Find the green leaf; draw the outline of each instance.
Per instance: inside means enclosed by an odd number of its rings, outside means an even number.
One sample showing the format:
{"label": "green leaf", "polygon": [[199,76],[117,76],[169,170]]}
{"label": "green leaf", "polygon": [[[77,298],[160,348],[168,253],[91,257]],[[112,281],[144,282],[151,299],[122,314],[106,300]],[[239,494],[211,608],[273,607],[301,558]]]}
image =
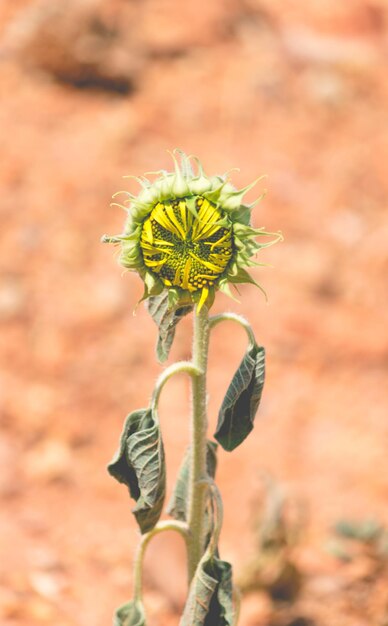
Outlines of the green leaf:
{"label": "green leaf", "polygon": [[138,601],[133,600],[125,604],[118,608],[115,614],[113,622],[113,626],[146,626],[144,610],[142,603]]}
{"label": "green leaf", "polygon": [[[189,446],[185,454],[181,467],[179,471],[177,481],[169,503],[167,509],[167,513],[177,520],[183,521],[187,521],[187,511],[189,492],[190,451],[191,449]],[[209,440],[207,442],[207,471],[210,477],[214,479],[216,470],[217,460],[216,456],[217,444]]]}
{"label": "green leaf", "polygon": [[173,341],[177,324],[182,318],[193,310],[193,305],[175,306],[171,307],[169,300],[169,295],[166,290],[159,295],[155,296],[149,298],[147,304],[148,310],[157,325],[159,329],[159,333],[156,350],[158,360],[162,363],[167,360]]}
{"label": "green leaf", "polygon": [[230,564],[220,559],[216,556],[211,556],[205,555],[200,562],[197,569],[191,584],[188,598],[180,624],[180,626],[232,626],[234,615],[232,596],[232,569]]}
{"label": "green leaf", "polygon": [[254,418],[260,402],[265,376],[265,352],[264,348],[256,344],[247,351],[234,376],[227,391],[219,413],[215,436],[217,440],[225,450],[231,451],[235,448],[246,438],[253,428]]}
{"label": "green leaf", "polygon": [[133,412],[127,416],[121,437],[119,449],[108,466],[108,471],[114,478],[128,487],[131,497],[137,501],[133,511],[142,533],[146,533],[153,528],[159,519],[164,502],[166,481],[165,470],[164,450],[159,425],[154,418],[151,409],[141,409]]}

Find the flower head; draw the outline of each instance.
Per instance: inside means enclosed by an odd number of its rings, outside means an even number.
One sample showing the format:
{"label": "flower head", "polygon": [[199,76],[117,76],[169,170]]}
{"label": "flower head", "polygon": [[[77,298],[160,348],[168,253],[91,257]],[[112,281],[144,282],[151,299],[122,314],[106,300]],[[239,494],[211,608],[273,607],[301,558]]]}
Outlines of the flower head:
{"label": "flower head", "polygon": [[[173,173],[163,171],[155,172],[156,178],[152,182],[144,177],[136,178],[142,188],[137,197],[124,191],[129,197],[122,207],[129,213],[123,234],[112,237],[103,236],[103,241],[120,244],[121,248],[119,260],[123,266],[140,274],[145,284],[143,299],[159,294],[164,290],[168,290],[170,306],[198,303],[198,311],[205,304],[209,309],[214,299],[215,292],[218,288],[231,296],[229,284],[249,282],[258,285],[244,268],[258,264],[252,258],[261,248],[269,246],[282,238],[280,233],[269,233],[262,229],[255,229],[250,226],[250,216],[253,207],[260,199],[250,205],[243,205],[243,197],[260,179],[240,190],[236,190],[229,181],[228,174],[206,177],[199,159],[175,150],[172,154],[175,168]],[[256,237],[272,237],[272,240],[257,241]],[[196,172],[192,166],[194,162],[196,166]]]}

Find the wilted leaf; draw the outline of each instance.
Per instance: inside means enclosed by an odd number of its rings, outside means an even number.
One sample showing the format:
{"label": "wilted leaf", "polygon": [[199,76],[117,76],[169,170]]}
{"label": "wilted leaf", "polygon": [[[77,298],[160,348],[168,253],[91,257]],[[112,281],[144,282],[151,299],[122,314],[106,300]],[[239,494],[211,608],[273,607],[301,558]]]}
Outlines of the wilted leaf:
{"label": "wilted leaf", "polygon": [[113,626],[146,626],[145,617],[143,606],[139,601],[131,601],[118,608],[114,617]]}
{"label": "wilted leaf", "polygon": [[247,351],[234,376],[227,391],[219,413],[215,437],[225,450],[231,451],[239,445],[247,436],[253,428],[254,418],[260,402],[265,376],[265,348],[255,345]]}
{"label": "wilted leaf", "polygon": [[[190,451],[190,446],[186,452],[179,472],[176,484],[167,508],[167,513],[177,520],[183,521],[187,521],[187,511],[189,491]],[[214,479],[216,470],[217,460],[216,456],[217,444],[209,440],[207,442],[207,471],[210,477]]]}
{"label": "wilted leaf", "polygon": [[215,556],[209,556],[205,555],[200,562],[197,569],[191,584],[189,595],[180,624],[180,626],[232,626],[233,622],[232,579],[232,570],[231,565]]}
{"label": "wilted leaf", "polygon": [[175,334],[176,327],[178,323],[182,318],[193,310],[193,306],[191,305],[176,307],[171,307],[168,298],[168,292],[164,291],[161,295],[155,296],[149,298],[147,304],[148,310],[158,327],[159,333],[156,350],[158,360],[162,363],[167,359],[170,351]]}
{"label": "wilted leaf", "polygon": [[159,426],[155,421],[151,409],[141,409],[133,412],[127,417],[121,437],[119,450],[108,466],[109,473],[120,482],[126,484],[132,497],[137,501],[133,511],[142,533],[147,532],[153,528],[159,519],[162,510],[165,494],[165,470],[164,451]]}

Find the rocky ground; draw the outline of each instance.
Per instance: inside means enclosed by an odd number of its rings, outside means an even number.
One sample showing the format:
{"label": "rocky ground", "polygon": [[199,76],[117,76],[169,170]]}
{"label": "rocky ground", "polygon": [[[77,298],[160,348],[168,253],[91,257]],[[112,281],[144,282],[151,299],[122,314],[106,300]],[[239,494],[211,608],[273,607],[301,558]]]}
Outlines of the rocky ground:
{"label": "rocky ground", "polygon": [[[209,173],[240,167],[232,179],[242,185],[267,172],[268,195],[255,211],[255,225],[283,231],[286,241],[262,254],[274,268],[259,268],[255,275],[269,294],[269,305],[251,285],[242,290],[240,305],[219,296],[214,310],[235,310],[249,317],[258,338],[267,348],[267,383],[254,433],[234,454],[220,453],[218,480],[227,508],[221,554],[234,564],[237,576],[249,590],[243,597],[241,626],[388,626],[387,551],[383,531],[370,532],[372,522],[387,527],[388,423],[386,418],[388,345],[386,312],[388,159],[388,6],[385,0],[355,0],[351,3],[256,0],[183,3],[178,0],[61,0],[13,0],[0,6],[0,173],[1,177],[0,332],[0,431],[0,622],[2,626],[102,626],[110,623],[113,608],[131,597],[131,560],[138,537],[125,490],[109,478],[105,467],[116,447],[125,413],[144,404],[161,369],[154,359],[156,328],[141,306],[131,315],[142,290],[137,276],[122,276],[111,249],[100,244],[100,234],[120,232],[124,214],[108,205],[113,192],[134,183],[120,177],[171,166],[166,149],[179,147],[200,157]],[[156,539],[146,563],[147,606],[150,626],[176,625],[186,590],[183,548],[168,537]],[[162,426],[165,433],[170,489],[188,436],[188,381],[172,380],[162,400]],[[213,426],[224,391],[245,346],[243,334],[225,327],[215,330],[211,348],[210,415]],[[257,524],[268,522],[271,494],[262,490],[264,473],[285,496],[280,549],[269,553],[257,548]],[[187,318],[178,330],[170,361],[189,357],[191,329]],[[358,524],[355,540],[340,538],[349,531],[332,528],[344,519]],[[278,594],[280,573],[285,591]]]}

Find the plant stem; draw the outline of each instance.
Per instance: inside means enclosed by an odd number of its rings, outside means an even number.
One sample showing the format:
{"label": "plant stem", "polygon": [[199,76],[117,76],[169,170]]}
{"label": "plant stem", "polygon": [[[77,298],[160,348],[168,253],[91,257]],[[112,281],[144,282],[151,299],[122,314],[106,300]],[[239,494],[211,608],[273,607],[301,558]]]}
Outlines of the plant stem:
{"label": "plant stem", "polygon": [[201,373],[192,378],[192,409],[191,442],[190,477],[188,519],[189,532],[188,547],[188,573],[190,583],[204,551],[204,526],[206,502],[208,485],[207,462],[207,405],[206,382],[209,336],[209,325],[208,310],[204,305],[199,312],[197,304],[194,314],[193,364]]}

